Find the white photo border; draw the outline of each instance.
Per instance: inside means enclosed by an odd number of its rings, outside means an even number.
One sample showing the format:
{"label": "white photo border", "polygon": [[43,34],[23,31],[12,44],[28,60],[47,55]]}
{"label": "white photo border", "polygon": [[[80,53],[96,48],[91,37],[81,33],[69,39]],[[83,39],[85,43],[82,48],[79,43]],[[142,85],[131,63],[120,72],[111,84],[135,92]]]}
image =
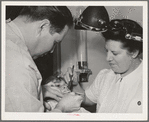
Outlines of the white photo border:
{"label": "white photo border", "polygon": [[[1,36],[2,36],[1,40],[5,40],[5,6],[8,5],[35,5],[43,5],[48,6],[46,5],[52,6],[50,5],[67,6],[78,6],[82,5],[86,6],[90,6],[94,5],[94,6],[98,5],[102,6],[142,6],[143,8],[143,58],[143,96],[143,106],[143,112],[140,114],[122,114],[118,113],[114,114],[94,113],[24,113],[20,112],[20,113],[15,112],[13,113],[9,112],[5,112],[5,82],[1,82],[1,90],[2,94],[1,99],[2,97],[1,104],[1,116],[2,120],[58,120],[86,120],[86,121],[93,120],[100,120],[98,121],[105,120],[147,120],[148,118],[148,35],[148,9],[148,5],[147,1],[97,1],[49,1],[1,1],[1,20],[2,24],[1,28]],[[1,41],[1,48],[2,64],[1,81],[5,81],[5,45],[4,41]]]}

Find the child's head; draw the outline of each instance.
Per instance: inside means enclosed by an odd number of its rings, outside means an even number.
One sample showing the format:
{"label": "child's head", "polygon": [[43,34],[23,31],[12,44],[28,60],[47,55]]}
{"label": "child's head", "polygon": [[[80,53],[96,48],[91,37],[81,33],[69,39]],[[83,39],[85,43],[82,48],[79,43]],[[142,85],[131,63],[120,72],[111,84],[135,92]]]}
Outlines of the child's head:
{"label": "child's head", "polygon": [[60,77],[51,76],[51,78],[50,79],[53,87],[57,87],[62,93],[69,93],[70,91],[67,86],[67,84],[64,78]]}
{"label": "child's head", "polygon": [[64,85],[68,85],[67,84],[64,78],[60,77],[55,77],[52,82],[54,83],[56,87],[60,87]]}

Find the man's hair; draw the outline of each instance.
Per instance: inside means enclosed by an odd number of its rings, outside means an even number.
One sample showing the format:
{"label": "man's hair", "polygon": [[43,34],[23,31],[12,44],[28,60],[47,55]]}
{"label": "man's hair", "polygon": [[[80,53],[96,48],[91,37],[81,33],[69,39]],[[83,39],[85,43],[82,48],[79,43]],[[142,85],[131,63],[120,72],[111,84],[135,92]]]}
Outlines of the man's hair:
{"label": "man's hair", "polygon": [[26,16],[28,21],[32,21],[31,22],[40,20],[47,19],[50,21],[51,26],[50,28],[52,33],[56,32],[59,33],[64,29],[65,25],[68,25],[66,26],[71,27],[73,24],[73,18],[71,13],[69,9],[65,6],[24,6],[22,10],[20,12],[19,16]]}

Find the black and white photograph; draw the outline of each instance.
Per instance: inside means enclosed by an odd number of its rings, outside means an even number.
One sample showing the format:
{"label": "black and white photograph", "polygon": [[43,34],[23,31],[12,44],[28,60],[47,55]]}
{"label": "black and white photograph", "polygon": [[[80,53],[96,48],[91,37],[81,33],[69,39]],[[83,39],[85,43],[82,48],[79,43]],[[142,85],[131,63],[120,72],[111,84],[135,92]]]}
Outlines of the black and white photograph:
{"label": "black and white photograph", "polygon": [[1,82],[1,116],[2,120],[75,120],[82,120],[87,121],[94,120],[98,121],[105,120],[148,120],[148,32],[148,1],[2,1],[1,4],[1,56],[2,75]]}

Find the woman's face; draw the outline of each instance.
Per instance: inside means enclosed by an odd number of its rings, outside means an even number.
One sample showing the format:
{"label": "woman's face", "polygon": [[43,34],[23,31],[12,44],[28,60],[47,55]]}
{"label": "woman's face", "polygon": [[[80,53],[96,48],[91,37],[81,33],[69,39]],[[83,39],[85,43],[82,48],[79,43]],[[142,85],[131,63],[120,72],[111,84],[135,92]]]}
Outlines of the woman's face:
{"label": "woman's face", "polygon": [[107,52],[107,60],[111,68],[115,73],[124,74],[128,72],[129,72],[129,71],[131,67],[132,59],[131,55],[127,50],[127,49],[122,48],[122,43],[117,41],[111,40],[107,40],[106,43],[105,47]]}

